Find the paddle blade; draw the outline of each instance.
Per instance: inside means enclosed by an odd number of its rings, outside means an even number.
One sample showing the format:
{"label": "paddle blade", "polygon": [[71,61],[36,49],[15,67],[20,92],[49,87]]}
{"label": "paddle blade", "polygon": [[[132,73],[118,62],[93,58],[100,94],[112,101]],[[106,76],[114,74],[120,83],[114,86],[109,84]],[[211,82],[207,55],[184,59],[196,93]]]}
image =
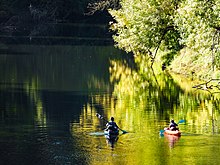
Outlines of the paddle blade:
{"label": "paddle blade", "polygon": [[89,135],[94,136],[102,136],[106,134],[103,132],[92,132],[90,133],[89,134]]}
{"label": "paddle blade", "polygon": [[129,133],[127,131],[123,130],[121,130],[123,134]]}
{"label": "paddle blade", "polygon": [[122,131],[123,134],[128,133],[127,131],[121,129],[121,128],[117,128]]}
{"label": "paddle blade", "polygon": [[99,119],[103,119],[103,118],[100,114],[96,113],[96,115]]}
{"label": "paddle blade", "polygon": [[160,130],[160,134],[163,134],[165,131],[166,130]]}
{"label": "paddle blade", "polygon": [[183,123],[185,123],[185,120],[180,120],[178,123],[178,124]]}

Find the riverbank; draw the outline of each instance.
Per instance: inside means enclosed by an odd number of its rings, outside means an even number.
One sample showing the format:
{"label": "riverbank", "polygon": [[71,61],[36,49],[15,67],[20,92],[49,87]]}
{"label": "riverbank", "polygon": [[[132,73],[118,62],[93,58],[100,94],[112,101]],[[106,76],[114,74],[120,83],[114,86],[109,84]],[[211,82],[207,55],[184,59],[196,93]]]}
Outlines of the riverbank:
{"label": "riverbank", "polygon": [[212,54],[203,52],[205,53],[202,55],[192,51],[192,50],[185,48],[181,50],[178,55],[176,55],[174,59],[171,62],[169,67],[167,68],[171,71],[175,73],[181,74],[187,77],[195,79],[204,80],[206,81],[212,79],[219,79],[220,77],[220,71],[216,66],[215,60]]}

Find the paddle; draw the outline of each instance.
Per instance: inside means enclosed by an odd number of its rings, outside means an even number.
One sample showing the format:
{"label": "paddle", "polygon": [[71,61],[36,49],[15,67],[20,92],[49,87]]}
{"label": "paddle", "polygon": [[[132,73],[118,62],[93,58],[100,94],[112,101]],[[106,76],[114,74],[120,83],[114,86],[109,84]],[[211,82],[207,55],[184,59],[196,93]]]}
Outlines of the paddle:
{"label": "paddle", "polygon": [[[185,120],[179,120],[177,124],[180,124],[185,122]],[[160,130],[160,134],[163,134],[165,130]]]}
{"label": "paddle", "polygon": [[[101,115],[97,113],[96,112],[96,116],[100,119],[104,120],[106,122],[110,122],[107,120]],[[124,133],[122,134],[129,133],[127,131],[123,130],[122,129],[118,127],[118,129],[122,131]]]}
{"label": "paddle", "polygon": [[176,124],[184,123],[185,121],[186,120],[181,120]]}

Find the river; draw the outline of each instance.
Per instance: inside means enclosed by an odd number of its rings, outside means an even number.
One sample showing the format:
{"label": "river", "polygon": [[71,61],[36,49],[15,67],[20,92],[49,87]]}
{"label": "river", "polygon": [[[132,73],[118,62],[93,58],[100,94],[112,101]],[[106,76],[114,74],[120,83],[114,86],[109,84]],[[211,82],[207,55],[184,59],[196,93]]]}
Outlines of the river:
{"label": "river", "polygon": [[[129,55],[115,48],[110,38],[78,37],[63,37],[1,36],[0,50],[0,162],[5,165],[54,164],[60,165],[67,164],[81,165],[114,164],[122,165],[151,164],[220,164],[218,157],[220,153],[220,131],[219,94],[192,88],[197,83],[166,72],[155,72],[148,68],[137,66]],[[96,113],[103,115],[107,120],[113,115],[120,128],[128,133],[124,134],[120,133],[118,141],[112,147],[107,143],[103,133],[106,122],[97,118]],[[175,121],[184,120],[179,126],[182,133],[181,138],[159,135],[160,130],[167,126],[172,117]]]}

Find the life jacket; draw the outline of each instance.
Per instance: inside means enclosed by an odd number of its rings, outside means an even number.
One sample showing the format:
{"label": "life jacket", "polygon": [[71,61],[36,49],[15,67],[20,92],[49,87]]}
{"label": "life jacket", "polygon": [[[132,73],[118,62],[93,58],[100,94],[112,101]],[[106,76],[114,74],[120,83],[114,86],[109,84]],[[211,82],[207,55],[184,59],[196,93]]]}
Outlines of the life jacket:
{"label": "life jacket", "polygon": [[171,129],[172,130],[178,130],[177,126],[179,126],[174,122],[169,125],[169,126]]}
{"label": "life jacket", "polygon": [[112,121],[110,121],[109,123],[108,121],[107,128],[108,129],[114,131],[118,130],[118,127],[116,123]]}

